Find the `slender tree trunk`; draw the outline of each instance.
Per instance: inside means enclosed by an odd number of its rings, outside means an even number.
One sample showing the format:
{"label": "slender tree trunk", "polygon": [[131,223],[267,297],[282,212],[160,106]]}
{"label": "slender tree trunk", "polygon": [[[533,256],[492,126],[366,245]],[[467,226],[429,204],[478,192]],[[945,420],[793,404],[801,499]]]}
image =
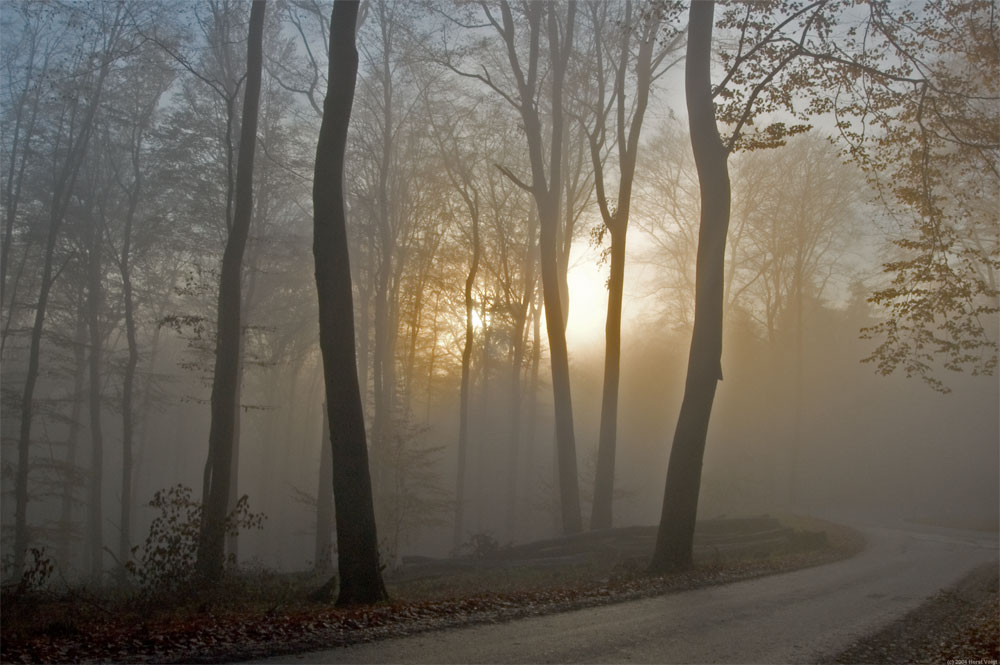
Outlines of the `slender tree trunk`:
{"label": "slender tree trunk", "polygon": [[507,501],[505,526],[508,540],[513,541],[517,522],[517,479],[520,453],[522,408],[521,379],[524,351],[524,326],[526,322],[526,304],[519,304],[513,320],[509,383],[508,390],[508,405],[509,421],[508,426],[506,496]]}
{"label": "slender tree trunk", "polygon": [[[363,403],[367,402],[369,390],[370,346],[370,329],[369,325],[371,290],[370,286],[359,288],[359,294],[360,302],[358,308],[358,318],[360,322],[358,333],[359,337],[358,344],[358,362],[359,388]],[[370,284],[371,280],[365,280]]]}
{"label": "slender tree trunk", "polygon": [[506,523],[508,538],[514,541],[517,528],[518,489],[517,482],[521,443],[523,388],[522,379],[527,332],[526,328],[536,286],[535,265],[535,240],[538,231],[537,218],[534,214],[530,214],[528,224],[528,241],[524,259],[524,289],[514,317],[512,336],[511,369],[509,393],[509,402],[510,416],[508,450],[507,505]]}
{"label": "slender tree trunk", "polygon": [[203,498],[204,509],[198,548],[197,569],[206,580],[213,581],[220,579],[223,573],[225,553],[225,525],[229,491],[235,423],[239,411],[236,401],[241,333],[241,289],[242,261],[250,226],[253,202],[253,167],[261,83],[263,31],[265,0],[254,0],[250,16],[247,56],[247,73],[236,180],[235,206],[232,224],[223,257],[220,278],[215,370],[211,400],[211,420],[209,450],[211,465],[208,494]]}
{"label": "slender tree trunk", "polygon": [[[541,274],[552,377],[562,525],[564,535],[582,532],[582,522],[567,345],[565,334],[564,304],[560,294],[560,281],[558,235],[563,164],[562,147],[564,124],[562,98],[565,75],[571,50],[576,5],[569,5],[561,50],[558,45],[562,31],[558,26],[554,4],[549,7],[548,30],[553,62],[550,159],[548,188],[540,187],[543,168],[534,169],[539,175],[535,188],[539,211]],[[534,111],[533,123],[539,123]],[[534,158],[532,162],[540,164],[540,158]]]}
{"label": "slender tree trunk", "polygon": [[380,251],[376,283],[374,314],[373,386],[374,390],[373,445],[373,477],[376,496],[389,496],[391,481],[387,476],[393,426],[395,379],[394,371],[396,331],[393,321],[391,283],[395,260],[395,245],[392,232],[392,204],[389,179],[394,146],[394,108],[391,54],[392,44],[385,2],[380,0],[377,5],[382,42],[381,82],[382,86],[382,135],[379,178],[377,185],[377,235]]}
{"label": "slender tree trunk", "polygon": [[526,18],[530,33],[530,53],[527,63],[531,73],[538,64],[538,44],[545,17],[549,45],[551,74],[549,155],[545,155],[534,74],[525,77],[516,53],[514,18],[507,1],[500,4],[504,24],[499,34],[505,39],[510,63],[516,78],[521,102],[517,106],[524,126],[532,175],[530,187],[538,211],[540,230],[540,256],[543,299],[550,352],[562,528],[565,535],[582,531],[575,439],[566,342],[564,298],[560,294],[560,274],[559,241],[564,160],[563,153],[564,134],[563,87],[571,53],[576,7],[575,3],[568,3],[565,24],[560,27],[555,2],[527,3]]}
{"label": "slender tree trunk", "polygon": [[487,450],[491,434],[494,430],[494,414],[491,408],[490,383],[490,361],[491,327],[486,314],[488,310],[488,297],[484,292],[481,304],[481,328],[482,334],[480,375],[477,416],[477,422],[475,478],[476,533],[483,533],[486,529],[486,506],[488,461]]}
{"label": "slender tree trunk", "polygon": [[453,533],[453,547],[458,548],[464,539],[465,485],[467,458],[469,423],[471,358],[474,342],[473,314],[474,310],[473,291],[478,270],[480,257],[480,248],[478,206],[470,205],[473,246],[472,259],[464,290],[466,318],[465,340],[462,355],[457,470],[455,519]]}
{"label": "slender tree trunk", "polygon": [[793,390],[793,426],[789,467],[788,488],[789,506],[794,510],[799,509],[800,496],[799,487],[798,469],[802,443],[802,418],[804,383],[803,378],[803,271],[801,260],[797,259],[796,264],[795,291],[795,305],[794,360],[795,364]]}
{"label": "slender tree trunk", "polygon": [[685,390],[670,456],[660,524],[650,569],[657,572],[681,569],[692,565],[693,542],[704,452],[709,421],[717,384],[722,378],[721,363],[725,249],[730,207],[730,190],[726,151],[721,141],[715,119],[710,76],[710,63],[714,2],[693,2],[690,7],[685,82],[692,145],[700,184],[701,214],[697,259],[695,315]]}
{"label": "slender tree trunk", "polygon": [[[235,407],[235,415],[233,423],[232,449],[229,468],[230,479],[228,495],[226,503],[226,514],[228,515],[234,508],[239,499],[239,461],[241,438],[241,425],[244,414],[242,407],[242,393],[245,363],[244,362],[244,346],[243,325],[241,321],[240,346],[234,401]],[[227,531],[225,538],[225,544],[224,548],[226,560],[234,566],[238,564],[239,559],[238,542],[238,531]]]}
{"label": "slender tree trunk", "polygon": [[317,573],[327,573],[332,567],[332,537],[334,512],[332,452],[330,442],[330,431],[327,405],[324,401],[323,406],[320,465],[317,493],[316,532],[314,559],[314,567]]}
{"label": "slender tree trunk", "polygon": [[69,147],[67,156],[54,185],[49,217],[40,287],[31,334],[25,383],[21,398],[17,464],[15,474],[15,513],[14,572],[18,573],[23,570],[29,538],[27,516],[29,463],[34,394],[39,372],[41,342],[49,295],[59,273],[55,271],[54,255],[61,228],[70,199],[88,144],[107,74],[110,68],[110,60],[106,58],[102,63],[91,101],[81,125],[76,144]]}
{"label": "slender tree trunk", "polygon": [[87,536],[89,548],[91,575],[95,583],[100,583],[103,572],[103,529],[102,506],[103,472],[102,392],[101,378],[103,342],[100,323],[103,296],[101,282],[102,272],[101,231],[97,220],[90,219],[89,238],[87,315],[89,336],[88,374],[89,378],[89,421],[91,440],[91,449]]}
{"label": "slender tree trunk", "polygon": [[[25,74],[26,85],[20,96],[16,107],[5,191],[6,216],[2,244],[0,248],[0,307],[7,302],[6,293],[10,251],[13,240],[13,231],[21,196],[20,195],[26,169],[41,99],[41,95],[37,90],[33,96],[30,113],[26,123],[23,116],[29,84],[39,75],[34,73],[34,52],[29,60],[29,66]],[[45,56],[40,74],[44,75],[48,70],[49,57]],[[23,140],[21,136],[22,128],[24,132]],[[16,164],[20,156],[20,166]]]}
{"label": "slender tree trunk", "polygon": [[[245,367],[246,340],[244,332],[246,327],[247,313],[254,298],[257,283],[258,255],[254,253],[250,269],[250,274],[241,313],[239,344],[239,356],[235,398],[236,412],[233,433],[233,442],[230,469],[231,478],[227,506],[227,513],[234,509],[239,499],[238,485],[239,481],[239,461],[241,445],[241,426],[244,413],[242,406],[242,396]],[[231,531],[226,534],[225,552],[235,566],[239,561],[239,531]],[[266,195],[262,192],[258,197],[258,215],[261,222],[266,218]]]}
{"label": "slender tree trunk", "polygon": [[547,335],[549,343],[555,417],[555,422],[562,528],[565,535],[582,531],[582,521],[579,494],[577,465],[567,347],[560,297],[556,250],[556,233],[555,226],[558,222],[558,203],[554,214],[548,210],[540,211],[541,232],[540,237],[541,271]]}
{"label": "slender tree trunk", "polygon": [[597,464],[595,478],[595,486],[591,518],[591,529],[608,529],[612,527],[613,502],[621,357],[621,328],[626,238],[626,225],[622,225],[611,228],[611,259],[608,289],[609,296],[605,330],[606,342],[602,401]]}
{"label": "slender tree trunk", "polygon": [[424,421],[425,426],[429,427],[431,420],[431,409],[433,404],[434,390],[434,374],[436,366],[438,343],[438,320],[440,313],[440,293],[435,299],[434,318],[432,324],[432,329],[433,333],[429,359],[426,376],[425,414]]}
{"label": "slender tree trunk", "polygon": [[531,308],[532,328],[532,346],[529,373],[529,390],[530,399],[528,404],[527,427],[525,438],[525,445],[528,469],[533,469],[538,426],[539,377],[541,353],[541,335],[540,328],[541,308],[538,302],[537,284]]}
{"label": "slender tree trunk", "polygon": [[335,0],[331,17],[328,89],[317,149],[313,195],[315,272],[319,305],[320,343],[322,353],[331,441],[340,587],[337,604],[345,606],[378,602],[387,598],[381,575],[363,411],[356,364],[353,299],[346,222],[344,186],[345,150],[358,67],[355,33],[359,3],[355,1]]}
{"label": "slender tree trunk", "polygon": [[[138,413],[140,414],[137,439],[138,443],[133,454],[134,460],[134,465],[131,478],[136,479],[141,477],[142,464],[144,459],[144,453],[148,449],[150,433],[149,421],[153,400],[153,385],[155,381],[155,373],[158,356],[161,329],[158,325],[154,329],[149,346],[149,357],[145,383],[141,391],[142,398]],[[135,480],[133,480],[133,496],[135,492]],[[157,315],[154,320],[158,320],[161,316]]]}
{"label": "slender tree trunk", "polygon": [[[611,262],[608,289],[609,293],[606,323],[606,345],[602,404],[594,496],[591,519],[591,529],[607,529],[613,526],[613,505],[621,356],[621,328],[626,241],[629,221],[633,183],[639,147],[639,139],[648,102],[654,67],[653,51],[659,24],[657,20],[644,23],[644,34],[639,35],[639,47],[635,62],[636,81],[635,102],[631,120],[627,123],[626,77],[632,51],[630,44],[633,35],[631,30],[622,30],[620,53],[614,81],[616,101],[616,130],[619,158],[619,182],[617,204],[613,212],[608,205],[604,183],[604,163],[600,157],[599,136],[603,142],[607,113],[598,111],[596,132],[588,134],[591,151],[597,197],[603,220],[611,238]],[[624,24],[630,26],[632,22],[632,3],[626,2]]]}
{"label": "slender tree trunk", "polygon": [[84,384],[87,373],[87,359],[86,355],[87,337],[87,319],[82,289],[80,289],[73,342],[74,372],[72,403],[68,432],[66,442],[66,477],[64,481],[60,505],[59,530],[57,539],[56,560],[64,567],[72,567],[72,559],[73,507],[75,502],[76,476],[76,466],[83,407]]}
{"label": "slender tree trunk", "polygon": [[119,268],[123,284],[123,298],[128,354],[123,380],[122,409],[122,467],[120,508],[119,561],[124,562],[129,560],[131,552],[130,539],[133,461],[134,420],[133,405],[135,376],[139,357],[135,319],[131,269],[131,254],[132,230],[142,188],[142,179],[139,157],[142,139],[140,131],[133,147],[132,165],[134,174],[134,181],[129,196],[129,204],[126,214]]}

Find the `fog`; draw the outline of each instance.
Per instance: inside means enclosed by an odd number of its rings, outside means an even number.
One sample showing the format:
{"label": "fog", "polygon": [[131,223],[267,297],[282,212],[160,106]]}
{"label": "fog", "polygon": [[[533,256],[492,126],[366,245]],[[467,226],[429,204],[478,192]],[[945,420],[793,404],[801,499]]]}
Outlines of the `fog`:
{"label": "fog", "polygon": [[[3,244],[2,451],[4,577],[13,575],[22,526],[26,547],[43,547],[67,579],[112,577],[147,545],[156,492],[182,484],[199,503],[206,485],[220,269],[233,214],[249,5],[214,1],[180,4],[136,3],[126,30],[102,12],[120,5],[98,2],[51,9],[11,2],[3,7]],[[525,119],[504,93],[522,102],[499,35],[477,9],[461,3],[425,10],[411,2],[371,1],[357,33],[360,64],[346,158],[347,226],[354,300],[355,348],[367,434],[381,560],[391,569],[410,555],[449,556],[479,533],[506,545],[564,534],[552,359],[539,218]],[[847,520],[900,521],[994,531],[1000,528],[1000,385],[996,376],[998,181],[972,166],[939,186],[954,242],[948,249],[958,279],[979,285],[915,323],[892,305],[937,288],[932,280],[899,297],[878,297],[910,276],[900,264],[919,254],[920,216],[892,195],[893,167],[858,165],[826,115],[807,130],[729,157],[732,202],[725,258],[722,367],[705,448],[697,517],[797,514]],[[250,234],[242,264],[240,356],[232,501],[242,495],[264,522],[226,543],[238,566],[296,572],[322,566],[318,553],[337,549],[330,522],[317,528],[317,506],[332,489],[313,259],[312,172],[325,89],[329,7],[268,2]],[[666,16],[653,32],[654,81],[638,145],[625,253],[612,515],[614,526],[659,524],[671,447],[684,392],[692,336],[700,200],[681,79],[684,41]],[[616,56],[623,24],[638,32],[648,19],[623,15],[624,3],[607,3],[602,10],[581,6],[565,89],[561,181],[551,187],[561,205],[553,250],[564,312],[582,523],[589,525],[598,466],[612,253],[600,199],[619,196],[622,158],[601,70],[609,76]],[[464,349],[468,341],[468,420],[461,519],[456,525]],[[622,114],[636,114],[638,41],[626,49]],[[533,106],[546,136],[555,115],[549,89],[540,85]],[[786,118],[778,107],[757,114],[758,127]],[[599,120],[609,123],[600,144],[587,142]],[[538,76],[548,84],[554,75],[544,53]]]}

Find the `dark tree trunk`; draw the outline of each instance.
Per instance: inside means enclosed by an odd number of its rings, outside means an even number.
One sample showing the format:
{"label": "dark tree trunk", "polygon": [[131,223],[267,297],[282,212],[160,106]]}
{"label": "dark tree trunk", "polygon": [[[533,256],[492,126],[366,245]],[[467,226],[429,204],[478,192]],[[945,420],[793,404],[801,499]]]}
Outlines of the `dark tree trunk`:
{"label": "dark tree trunk", "polygon": [[132,166],[135,180],[129,193],[129,205],[127,209],[119,267],[123,285],[123,299],[128,355],[123,378],[122,411],[122,467],[120,509],[119,560],[124,563],[129,560],[131,547],[130,537],[133,463],[134,423],[133,405],[135,376],[139,357],[136,329],[131,272],[131,255],[132,229],[142,187],[142,177],[139,158],[142,142],[141,130],[136,137],[132,155]]}
{"label": "dark tree trunk", "polygon": [[323,407],[320,466],[317,493],[316,534],[314,561],[315,571],[323,573],[328,572],[332,567],[332,535],[334,511],[333,498],[333,478],[332,455],[330,443],[330,431],[327,405],[324,401]]}
{"label": "dark tree trunk", "polygon": [[56,559],[62,567],[68,568],[72,567],[73,551],[73,510],[77,485],[76,478],[76,464],[83,407],[84,384],[87,371],[86,347],[87,343],[87,319],[84,305],[83,288],[79,292],[79,300],[76,307],[76,318],[73,342],[74,371],[72,405],[66,444],[65,474],[60,505],[59,527],[56,548]]}
{"label": "dark tree trunk", "polygon": [[549,341],[554,405],[560,499],[563,532],[568,535],[582,531],[582,521],[579,496],[578,477],[567,347],[559,289],[559,281],[556,260],[556,250],[555,225],[558,221],[558,214],[550,216],[543,213],[539,215],[541,222],[540,244],[543,299],[546,317],[546,329]]}
{"label": "dark tree trunk", "polygon": [[355,33],[359,1],[335,0],[331,18],[328,89],[317,148],[313,194],[315,272],[319,305],[320,343],[323,360],[328,415],[330,424],[340,588],[337,604],[341,606],[375,603],[388,598],[381,576],[364,419],[356,362],[353,299],[347,235],[344,187],[345,150],[358,67]]}
{"label": "dark tree trunk", "polygon": [[464,290],[466,317],[466,330],[462,358],[458,446],[455,519],[453,533],[453,547],[457,548],[462,544],[464,535],[465,483],[467,459],[470,401],[470,370],[472,352],[474,344],[473,309],[474,311],[473,290],[479,266],[480,254],[479,222],[478,215],[478,196],[475,204],[466,197],[466,201],[469,206],[472,225],[472,259]]}
{"label": "dark tree trunk", "polygon": [[510,416],[508,449],[507,506],[506,527],[508,539],[514,540],[517,531],[518,493],[517,480],[521,445],[523,388],[522,376],[523,372],[525,347],[527,340],[527,322],[535,291],[535,239],[537,235],[537,218],[533,214],[529,216],[528,229],[528,241],[524,259],[524,288],[514,316],[512,331],[511,371],[509,389],[509,410]]}
{"label": "dark tree trunk", "polygon": [[237,392],[241,330],[241,290],[242,262],[252,215],[253,164],[256,139],[262,64],[262,48],[265,0],[254,0],[250,16],[247,52],[247,74],[236,179],[235,206],[232,224],[223,256],[220,278],[215,368],[211,400],[211,418],[209,450],[208,494],[203,497],[204,509],[198,548],[197,569],[204,578],[211,581],[219,580],[223,573],[225,554],[225,525],[231,478],[231,469],[235,424],[238,415]]}
{"label": "dark tree trunk", "polygon": [[722,378],[721,365],[725,247],[730,207],[730,189],[727,162],[728,154],[721,141],[715,119],[710,78],[710,63],[714,2],[693,2],[690,7],[685,82],[692,145],[700,184],[701,214],[697,259],[695,316],[684,395],[671,449],[661,518],[656,545],[650,569],[657,573],[691,566],[694,534],[706,436],[717,383]]}
{"label": "dark tree trunk", "polygon": [[[243,414],[242,399],[242,389],[245,370],[245,337],[244,333],[249,308],[254,299],[257,281],[259,252],[254,252],[250,268],[250,273],[241,312],[238,367],[234,402],[236,406],[236,416],[234,421],[233,442],[230,469],[231,476],[229,494],[227,502],[227,511],[233,510],[239,499],[238,491],[241,438],[241,427]],[[239,560],[239,532],[234,530],[227,533],[225,547],[226,557],[236,565]],[[266,193],[261,191],[257,200],[257,213],[261,222],[266,218]]]}
{"label": "dark tree trunk", "polygon": [[[563,125],[562,90],[571,46],[575,5],[570,4],[562,49],[558,47],[560,32],[554,12],[554,5],[549,7],[548,33],[553,57],[552,104],[552,137],[548,188],[544,187],[542,168],[534,168],[534,164],[542,162],[540,156],[533,159],[533,170],[536,174],[535,190],[539,208],[541,273],[547,333],[549,341],[553,392],[561,512],[563,533],[567,535],[583,531],[579,492],[578,474],[563,302],[560,292],[560,280],[558,263],[558,227],[560,223],[560,206],[563,160],[562,155]],[[533,124],[540,125],[536,111],[530,113]],[[540,140],[536,151],[541,151]]]}
{"label": "dark tree trunk", "polygon": [[621,344],[621,325],[625,260],[626,226],[611,228],[611,257],[608,290],[609,295],[605,331],[606,343],[602,402],[596,475],[590,529],[607,529],[612,527],[613,504],[620,374]]}
{"label": "dark tree trunk", "polygon": [[103,521],[102,514],[103,458],[102,405],[101,377],[103,342],[100,321],[103,295],[101,281],[102,272],[101,259],[102,236],[98,221],[90,218],[88,257],[87,319],[89,338],[88,372],[89,386],[88,408],[91,443],[90,476],[88,510],[87,539],[89,550],[91,576],[95,583],[100,583],[103,572]]}

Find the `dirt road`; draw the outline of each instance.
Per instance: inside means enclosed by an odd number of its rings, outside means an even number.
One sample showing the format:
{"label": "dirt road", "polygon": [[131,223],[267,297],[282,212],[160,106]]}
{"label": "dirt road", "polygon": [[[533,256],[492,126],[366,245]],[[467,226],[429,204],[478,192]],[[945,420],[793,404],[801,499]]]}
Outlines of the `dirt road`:
{"label": "dirt road", "polygon": [[864,552],[849,560],[791,573],[642,600],[501,624],[432,632],[410,637],[279,658],[258,662],[333,663],[621,663],[803,663],[819,661],[904,614],[941,589],[956,583],[966,572],[998,557],[997,535],[910,526],[896,528],[876,527],[861,528],[870,543]]}

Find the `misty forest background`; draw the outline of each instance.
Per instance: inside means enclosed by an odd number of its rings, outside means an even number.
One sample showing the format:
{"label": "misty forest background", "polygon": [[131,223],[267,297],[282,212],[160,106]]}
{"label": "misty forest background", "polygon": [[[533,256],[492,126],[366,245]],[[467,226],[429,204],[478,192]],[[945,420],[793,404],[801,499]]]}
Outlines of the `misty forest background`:
{"label": "misty forest background", "polygon": [[[407,554],[446,555],[478,533],[505,543],[549,537],[566,531],[560,496],[549,335],[543,306],[539,206],[530,191],[533,161],[508,46],[515,44],[538,95],[533,107],[545,137],[559,115],[558,140],[538,148],[544,161],[561,152],[554,267],[564,308],[579,490],[584,525],[591,523],[605,375],[605,321],[612,250],[630,144],[636,159],[620,259],[624,277],[612,524],[656,524],[692,334],[700,190],[688,132],[683,79],[686,14],[668,4],[580,3],[561,67],[549,42],[566,33],[567,5],[370,0],[362,4],[358,32],[359,70],[345,162],[358,378],[364,403],[381,559],[392,568]],[[21,504],[27,546],[42,547],[67,578],[107,576],[137,554],[158,511],[153,495],[199,501],[205,488],[220,266],[234,212],[250,3],[225,0],[160,3],[130,0],[2,3],[2,22],[2,413],[3,553],[6,576],[15,574],[15,529]],[[771,80],[743,136],[731,155],[732,211],[725,257],[723,371],[708,435],[699,516],[786,512],[900,517],[966,527],[997,528],[998,386],[996,376],[998,233],[996,16],[993,2],[929,2],[900,20],[941,27],[919,59],[928,76],[944,73],[980,93],[960,142],[935,129],[934,206],[914,205],[911,139],[920,119],[866,77],[804,79],[790,71]],[[251,223],[243,264],[238,405],[230,510],[242,495],[263,523],[227,540],[227,552],[242,565],[294,570],[332,565],[334,548],[329,439],[324,434],[324,389],[312,252],[312,180],[330,49],[330,4],[315,0],[279,0],[266,6]],[[718,8],[713,78],[716,84],[743,53],[737,23],[746,6],[735,2]],[[818,27],[827,40],[843,39],[844,54],[878,10],[833,2],[843,23]],[[753,79],[733,76],[716,103],[747,102]],[[877,96],[867,125],[851,91]],[[560,107],[553,110],[549,90],[556,75],[562,78]],[[934,218],[941,245],[928,245],[926,220]],[[889,56],[871,66],[912,67]],[[459,438],[466,444],[459,483]],[[519,32],[505,32],[507,12]],[[739,120],[721,116],[723,132]]]}

